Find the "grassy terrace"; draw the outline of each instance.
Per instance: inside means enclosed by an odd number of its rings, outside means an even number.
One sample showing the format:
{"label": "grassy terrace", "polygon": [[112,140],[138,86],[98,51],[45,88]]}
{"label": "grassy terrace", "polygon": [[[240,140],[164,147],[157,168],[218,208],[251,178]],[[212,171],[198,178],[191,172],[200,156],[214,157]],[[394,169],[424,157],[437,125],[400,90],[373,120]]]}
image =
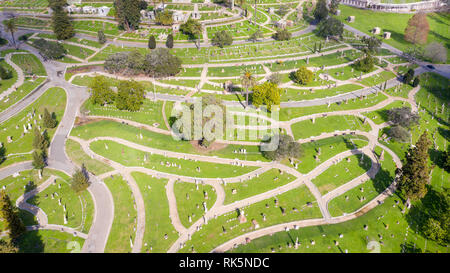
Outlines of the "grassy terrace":
{"label": "grassy terrace", "polygon": [[[215,202],[217,197],[213,187],[209,185],[198,184],[198,190],[195,184],[178,181],[174,185],[174,192],[176,199],[177,204],[177,208],[182,225],[187,228],[189,227],[204,215],[203,201],[205,202],[207,209],[211,209]],[[191,221],[189,221],[189,216],[191,217]]]}
{"label": "grassy terrace", "polygon": [[324,113],[328,112],[348,110],[359,109],[370,107],[379,103],[388,97],[380,93],[376,94],[369,95],[364,99],[353,99],[348,101],[348,103],[344,102],[330,104],[330,106],[325,105],[305,107],[295,108],[282,108],[280,111],[280,120],[285,121],[290,120],[296,117],[299,117],[317,113]]}
{"label": "grassy terrace", "polygon": [[[34,128],[38,126],[43,126],[43,121],[38,117],[44,113],[44,108],[47,108],[50,113],[55,111],[56,118],[59,122],[64,114],[66,103],[66,94],[62,88],[55,87],[49,89],[40,97],[34,102],[19,113],[0,125],[0,139],[3,143],[6,150],[6,160],[1,165],[3,166],[27,160],[31,160],[31,156],[33,135]],[[54,134],[56,129],[46,129],[50,140],[51,140]],[[29,123],[33,128],[26,133],[25,134],[23,126],[28,126]],[[12,137],[12,142],[8,144],[7,139],[8,135]],[[31,115],[35,115],[32,118]]]}
{"label": "grassy terrace", "polygon": [[388,121],[387,110],[389,110],[393,108],[408,107],[410,108],[410,104],[406,102],[402,101],[395,101],[380,109],[376,110],[372,112],[363,113],[363,115],[367,116],[369,118],[376,124],[381,124]]}
{"label": "grassy terrace", "polygon": [[12,78],[3,80],[3,79],[1,80],[0,89],[0,94],[4,92],[14,85],[17,81],[18,79],[18,75],[16,70],[11,66],[4,60],[0,60],[0,64],[3,68],[7,70],[12,71]]}
{"label": "grassy terrace", "polygon": [[[394,181],[396,165],[391,155],[385,151],[384,154],[384,159],[381,163],[381,167],[374,179],[370,179],[359,186],[354,188],[335,198],[330,201],[328,206],[331,216],[338,216],[355,211],[366,204],[382,192]],[[381,154],[382,149],[377,146],[376,151],[378,158]]]}
{"label": "grassy terrace", "polygon": [[[19,248],[19,253],[67,253],[76,252],[80,251],[84,243],[84,239],[79,237],[75,237],[69,233],[52,230],[38,230],[36,231],[29,231],[20,237],[18,242]],[[69,243],[76,241],[78,245],[73,245],[72,248],[68,248]],[[78,246],[80,247],[78,250]]]}
{"label": "grassy terrace", "polygon": [[[239,176],[257,169],[256,167],[239,167],[226,164],[218,164],[206,162],[199,163],[194,161],[174,158],[170,158],[160,155],[146,153],[112,141],[96,141],[91,143],[90,148],[96,153],[121,164],[130,167],[134,166],[139,167],[139,166],[162,172],[194,177],[212,178],[223,177],[230,177]],[[145,156],[149,157],[147,161],[143,160]],[[172,164],[176,164],[176,166],[172,166]],[[169,167],[168,161],[171,165]]]}
{"label": "grassy terrace", "polygon": [[[71,135],[79,137],[86,140],[99,136],[111,136],[111,135],[146,146],[164,150],[194,154],[198,154],[228,158],[236,158],[244,160],[258,160],[265,161],[259,151],[259,147],[255,146],[229,145],[219,150],[215,150],[207,151],[199,150],[186,141],[177,141],[172,138],[167,136],[131,126],[111,121],[101,121],[76,127],[72,129]],[[235,150],[238,150],[242,148],[247,149],[247,154],[234,153]],[[141,132],[144,139],[140,139],[139,135]]]}
{"label": "grassy terrace", "polygon": [[343,159],[342,161],[331,166],[319,175],[311,180],[318,188],[322,195],[323,195],[333,190],[357,177],[361,175],[369,170],[372,164],[370,158],[364,155],[362,162],[361,160],[361,154],[356,154]]}
{"label": "grassy terrace", "polygon": [[3,111],[9,107],[13,105],[22,99],[41,84],[45,81],[45,78],[41,77],[34,80],[28,77],[26,77],[24,83],[14,91],[8,96],[3,99],[0,103],[0,112]]}
{"label": "grassy terrace", "polygon": [[[187,242],[185,247],[180,250],[180,252],[191,252],[193,250],[197,252],[209,252],[215,247],[237,236],[255,230],[251,220],[255,220],[261,228],[277,224],[298,220],[316,218],[321,218],[321,213],[314,198],[305,185],[302,186],[272,198],[261,201],[242,208],[247,220],[245,223],[239,223],[237,211],[233,211],[217,217],[218,218],[208,220],[208,224],[202,226],[201,230],[193,234],[191,240]],[[263,213],[266,217],[266,221],[263,220]],[[279,200],[277,205],[275,200]]]}
{"label": "grassy terrace", "polygon": [[331,97],[350,92],[358,90],[362,88],[361,86],[352,84],[347,84],[327,89],[317,89],[312,91],[308,90],[302,90],[290,88],[283,89],[285,90],[281,92],[281,101],[285,102],[288,101],[295,101],[308,100],[320,98]]}
{"label": "grassy terrace", "polygon": [[305,139],[313,136],[317,136],[323,133],[330,133],[336,131],[351,130],[370,131],[371,128],[369,124],[364,124],[364,121],[357,117],[349,115],[344,116],[333,116],[316,118],[314,122],[311,120],[307,120],[301,121],[297,123],[292,124],[291,128],[294,135],[294,139]]}
{"label": "grassy terrace", "polygon": [[[168,180],[154,178],[148,175],[142,173],[134,172],[132,175],[138,185],[144,200],[145,210],[145,230],[144,234],[142,252],[155,253],[166,252],[179,236],[171,223],[169,215],[169,209],[165,186],[166,186]],[[167,233],[167,239],[164,238]]]}
{"label": "grassy terrace", "polygon": [[[290,182],[294,181],[295,177],[287,173],[284,173],[278,169],[270,169],[257,177],[241,182],[233,183],[229,183],[223,186],[226,194],[224,204],[228,204],[240,200],[265,192],[281,186]],[[233,194],[234,189],[235,193]]]}
{"label": "grassy terrace", "polygon": [[47,74],[43,65],[40,61],[35,55],[31,54],[16,54],[12,55],[11,60],[16,64],[23,70],[25,75],[31,75],[33,74],[39,76],[47,76]]}
{"label": "grassy terrace", "polygon": [[134,242],[137,212],[134,203],[135,201],[131,191],[126,181],[119,175],[116,175],[112,177],[104,180],[105,183],[111,192],[114,203],[114,219],[105,249],[105,252],[110,253],[122,253],[131,252],[132,247],[131,246],[130,241]]}
{"label": "grassy terrace", "polygon": [[66,142],[65,150],[68,156],[73,162],[79,166],[84,164],[87,170],[95,175],[99,175],[113,170],[113,168],[106,164],[97,160],[91,158],[83,151],[81,146],[78,142],[68,139]]}

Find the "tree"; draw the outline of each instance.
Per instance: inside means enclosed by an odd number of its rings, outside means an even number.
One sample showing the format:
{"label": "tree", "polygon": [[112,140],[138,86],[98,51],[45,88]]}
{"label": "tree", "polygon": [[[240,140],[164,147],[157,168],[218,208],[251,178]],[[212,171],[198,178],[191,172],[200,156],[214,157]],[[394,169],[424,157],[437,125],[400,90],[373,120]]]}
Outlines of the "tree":
{"label": "tree", "polygon": [[249,88],[253,87],[256,83],[256,80],[251,71],[247,70],[245,70],[243,74],[241,76],[241,84],[244,89],[245,87],[246,93],[246,108],[249,104],[248,93]]}
{"label": "tree", "polygon": [[44,127],[49,128],[55,128],[57,124],[57,121],[55,117],[54,118],[55,113],[50,114],[47,108],[44,109],[43,119],[43,123]]}
{"label": "tree", "polygon": [[35,150],[39,150],[46,151],[49,145],[48,137],[46,133],[46,131],[45,130],[42,134],[36,126],[34,129],[34,136],[32,145]]}
{"label": "tree", "polygon": [[10,241],[5,241],[0,239],[0,254],[3,253],[18,253],[19,249],[9,240]]}
{"label": "tree", "polygon": [[408,201],[406,201],[408,208],[411,201],[417,200],[423,198],[427,192],[426,184],[429,182],[430,169],[428,165],[428,157],[429,159],[428,151],[431,145],[431,141],[429,139],[426,130],[419,138],[414,148],[409,148],[406,156],[405,163],[402,168],[397,171],[399,175],[398,184],[400,189]]}
{"label": "tree", "polygon": [[129,32],[135,30],[139,28],[140,18],[141,20],[140,7],[141,7],[140,0],[115,0],[114,5],[116,12],[116,16],[118,20],[119,26],[123,29]]}
{"label": "tree", "polygon": [[157,48],[146,55],[144,62],[144,70],[147,75],[154,77],[160,77],[173,76],[177,74],[181,69],[181,65],[182,61],[176,56],[172,55],[168,49],[164,48]]}
{"label": "tree", "polygon": [[165,10],[161,12],[157,12],[155,16],[155,21],[156,23],[161,25],[168,26],[173,24],[173,12],[168,10]]}
{"label": "tree", "polygon": [[196,20],[189,18],[185,23],[180,25],[180,31],[185,34],[188,35],[190,40],[195,40],[197,48],[201,47],[200,46],[200,41],[199,43],[200,36],[202,32],[202,26],[200,22]]}
{"label": "tree", "polygon": [[440,223],[439,221],[432,218],[429,218],[423,228],[425,237],[426,237],[441,244],[445,241],[447,231],[442,228]]}
{"label": "tree", "polygon": [[281,89],[277,87],[277,85],[271,82],[268,81],[261,84],[253,87],[252,102],[257,109],[260,105],[265,104],[269,112],[270,111],[271,111],[273,105],[280,105],[280,97]]}
{"label": "tree", "polygon": [[330,13],[335,14],[337,13],[338,8],[341,1],[342,0],[331,0],[329,6],[328,5]]}
{"label": "tree", "polygon": [[279,139],[278,144],[273,151],[261,151],[263,156],[270,160],[275,161],[280,161],[287,158],[297,158],[302,155],[302,151],[301,147],[299,143],[293,140],[291,136],[283,134],[279,135],[271,136]]}
{"label": "tree", "polygon": [[154,35],[150,35],[148,43],[148,48],[151,49],[155,49],[156,47],[156,40]]}
{"label": "tree", "polygon": [[319,24],[317,28],[317,35],[321,36],[322,37],[329,37],[333,36],[338,37],[342,37],[343,32],[344,28],[343,23],[333,17],[330,17],[321,21]]}
{"label": "tree", "polygon": [[399,125],[406,128],[410,128],[413,124],[418,124],[418,122],[420,118],[418,114],[411,111],[411,108],[407,107],[403,107],[399,108],[394,108],[387,110],[387,114],[388,120],[392,123],[396,125]]}
{"label": "tree", "polygon": [[429,25],[427,20],[427,16],[426,14],[422,12],[417,12],[419,13],[414,14],[408,21],[404,36],[405,40],[410,42],[414,44],[424,44],[426,43],[429,30]]}
{"label": "tree", "polygon": [[374,68],[375,62],[376,61],[374,57],[372,57],[370,53],[369,53],[364,56],[366,57],[357,60],[354,65],[357,70],[364,72],[368,72],[372,70]]}
{"label": "tree", "polygon": [[78,194],[79,194],[88,188],[90,184],[87,172],[85,168],[84,164],[83,164],[80,169],[76,170],[72,177],[71,186],[72,189]]}
{"label": "tree", "polygon": [[250,35],[249,40],[253,42],[257,42],[256,41],[263,38],[263,34],[261,30],[259,29],[258,28],[255,32]]}
{"label": "tree", "polygon": [[305,85],[312,81],[313,77],[313,72],[309,70],[304,66],[302,66],[296,71],[291,73],[291,79],[295,82],[299,84]]}
{"label": "tree", "polygon": [[410,137],[410,134],[408,130],[401,126],[397,125],[395,125],[390,128],[388,132],[388,135],[397,141],[401,142],[405,142],[409,141]]}
{"label": "tree", "polygon": [[226,45],[230,45],[233,43],[233,39],[229,32],[223,30],[215,33],[212,39],[212,44],[222,48]]}
{"label": "tree", "polygon": [[372,54],[377,53],[382,43],[382,41],[376,37],[362,37],[361,41],[365,44],[365,52],[368,53]]}
{"label": "tree", "polygon": [[166,43],[166,47],[169,48],[173,48],[174,44],[173,36],[174,35],[170,34],[167,36]]}
{"label": "tree", "polygon": [[133,80],[129,81],[121,81],[118,86],[118,91],[116,99],[116,107],[121,110],[135,111],[139,110],[143,102],[144,98],[144,89],[143,85],[138,82]]}
{"label": "tree", "polygon": [[8,195],[5,190],[0,190],[0,218],[6,219],[6,228],[9,232],[9,236],[13,242],[21,235],[26,231],[25,227],[20,217],[17,209],[12,203]]}
{"label": "tree", "polygon": [[12,18],[8,20],[4,20],[3,23],[4,26],[6,31],[10,32],[10,33],[12,37],[13,43],[16,48],[17,49],[18,49],[18,45],[16,43],[15,39],[14,34],[17,30],[17,26],[14,18]]}
{"label": "tree", "polygon": [[281,74],[277,73],[273,73],[271,74],[270,74],[267,80],[270,82],[274,83],[274,84],[278,85],[282,82],[282,78]]}
{"label": "tree", "polygon": [[110,80],[103,76],[95,76],[91,81],[89,85],[90,93],[90,99],[93,104],[97,104],[101,105],[110,104],[114,102],[115,98],[115,94],[113,90],[111,89],[111,85]]}
{"label": "tree", "polygon": [[44,151],[42,150],[34,150],[32,154],[33,162],[32,160],[32,165],[34,169],[41,170],[45,168],[46,164],[46,155]]}
{"label": "tree", "polygon": [[11,70],[8,70],[1,65],[0,66],[0,78],[3,80],[11,79],[13,76],[13,74]]}
{"label": "tree", "polygon": [[37,48],[42,56],[44,56],[44,58],[51,59],[60,59],[64,57],[64,56],[67,52],[65,48],[60,44],[55,42],[49,41],[46,40],[41,38],[42,39],[34,40],[33,42],[33,46]]}
{"label": "tree", "polygon": [[420,82],[420,78],[417,76],[416,76],[413,81],[412,84],[413,87],[417,87],[418,86]]}
{"label": "tree", "polygon": [[49,6],[52,10],[52,25],[53,31],[56,36],[58,40],[64,40],[72,38],[75,34],[74,28],[70,19],[65,9],[64,9],[67,4],[67,0],[49,0]]}
{"label": "tree", "polygon": [[107,40],[106,41],[106,37],[103,31],[104,30],[99,30],[98,33],[98,42],[101,44],[105,44]]}
{"label": "tree", "polygon": [[408,84],[413,80],[414,76],[415,73],[413,69],[410,68],[406,73],[403,78],[405,84]]}
{"label": "tree", "polygon": [[320,22],[328,17],[328,13],[327,2],[326,0],[319,0],[316,5],[316,7],[313,14],[315,19]]}
{"label": "tree", "polygon": [[424,52],[424,56],[429,59],[434,63],[445,63],[447,59],[447,50],[441,43],[433,42],[426,46]]}
{"label": "tree", "polygon": [[288,31],[289,30],[283,29],[277,29],[276,33],[274,35],[273,33],[273,38],[276,40],[280,41],[289,40],[293,34]]}

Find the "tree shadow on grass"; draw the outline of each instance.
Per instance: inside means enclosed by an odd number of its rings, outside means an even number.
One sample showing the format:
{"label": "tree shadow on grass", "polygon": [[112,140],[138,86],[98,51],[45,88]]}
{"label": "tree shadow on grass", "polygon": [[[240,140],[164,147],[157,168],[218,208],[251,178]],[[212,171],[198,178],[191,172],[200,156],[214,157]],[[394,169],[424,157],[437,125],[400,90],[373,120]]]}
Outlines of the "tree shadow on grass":
{"label": "tree shadow on grass", "polygon": [[17,245],[19,249],[19,253],[40,253],[44,252],[45,246],[41,236],[37,230],[32,230],[34,231],[29,231],[20,236],[17,241]]}

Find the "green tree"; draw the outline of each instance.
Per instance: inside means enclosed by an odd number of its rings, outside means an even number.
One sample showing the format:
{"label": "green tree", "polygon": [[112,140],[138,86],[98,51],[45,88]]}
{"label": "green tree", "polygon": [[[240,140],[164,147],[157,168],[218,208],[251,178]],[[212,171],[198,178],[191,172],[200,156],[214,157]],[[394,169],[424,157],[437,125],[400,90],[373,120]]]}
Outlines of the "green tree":
{"label": "green tree", "polygon": [[154,35],[150,35],[148,43],[148,48],[151,49],[155,49],[156,47],[156,40]]}
{"label": "green tree", "polygon": [[429,218],[423,228],[425,237],[426,237],[441,244],[445,241],[447,232],[448,232],[441,227],[441,223],[439,221],[432,218]]}
{"label": "green tree", "polygon": [[0,254],[3,253],[18,253],[19,249],[9,240],[7,241],[0,239]]}
{"label": "green tree", "polygon": [[32,164],[33,168],[38,170],[42,170],[45,168],[46,164],[46,155],[44,151],[42,150],[35,150],[34,152],[33,150],[32,157],[33,159]]}
{"label": "green tree", "polygon": [[407,199],[407,206],[409,207],[411,201],[417,200],[423,198],[427,192],[426,186],[429,180],[430,169],[428,163],[428,157],[429,159],[428,151],[431,145],[431,141],[429,139],[426,130],[420,137],[414,148],[409,148],[406,156],[405,163],[402,168],[397,170],[399,175],[398,184],[401,191]]}
{"label": "green tree", "polygon": [[249,88],[253,87],[256,84],[256,80],[253,74],[250,70],[245,70],[240,79],[242,87],[246,90],[246,108],[249,104],[249,101],[248,97],[249,91],[248,93]]}
{"label": "green tree", "polygon": [[67,52],[65,48],[60,44],[55,42],[44,40],[46,39],[39,38],[41,39],[35,40],[33,42],[33,46],[37,48],[42,55],[46,58],[51,59],[60,59],[64,57],[64,56]]}
{"label": "green tree", "polygon": [[101,105],[110,104],[114,102],[115,98],[115,94],[113,90],[111,88],[111,84],[109,80],[105,77],[103,76],[95,76],[91,81],[89,85],[90,93],[90,98],[92,103]]}
{"label": "green tree", "polygon": [[20,217],[17,209],[12,203],[8,195],[5,190],[0,190],[0,214],[1,218],[5,219],[6,225],[6,229],[9,233],[9,237],[14,241],[21,235],[26,231],[25,227]]}
{"label": "green tree", "polygon": [[174,39],[172,34],[170,34],[167,36],[166,43],[166,47],[169,48],[173,48],[174,44]]}
{"label": "green tree", "polygon": [[302,66],[296,71],[291,73],[291,79],[295,82],[299,84],[305,85],[311,82],[313,78],[313,72],[308,69],[304,66]]}
{"label": "green tree", "polygon": [[5,26],[5,31],[11,32],[10,33],[12,37],[13,43],[16,49],[18,49],[18,45],[16,43],[14,34],[17,30],[17,26],[14,18],[12,18],[8,20],[4,20],[3,22],[4,28]]}
{"label": "green tree", "polygon": [[34,129],[34,133],[33,144],[32,144],[34,149],[46,151],[49,145],[48,137],[45,130],[44,133],[41,133],[38,128],[35,127]]}
{"label": "green tree", "polygon": [[116,101],[116,107],[121,110],[135,111],[139,110],[144,100],[144,88],[142,84],[133,80],[129,81],[120,81],[118,87],[118,91]]}
{"label": "green tree", "polygon": [[329,17],[329,18],[323,20],[318,24],[317,31],[317,35],[321,37],[342,37],[344,26],[342,22],[337,19],[333,17]]}
{"label": "green tree", "polygon": [[336,14],[341,1],[342,0],[331,0],[329,6],[328,5],[330,13],[335,14]]}
{"label": "green tree", "polygon": [[379,49],[382,43],[382,42],[379,38],[375,37],[364,37],[360,40],[365,44],[365,52],[368,53],[373,54],[377,52],[378,52]]}
{"label": "green tree", "polygon": [[50,114],[47,108],[44,109],[43,119],[43,123],[44,127],[49,128],[55,128],[57,124],[57,121],[54,116],[54,113]]}
{"label": "green tree", "polygon": [[157,12],[155,16],[155,21],[156,23],[161,25],[168,26],[173,24],[173,12],[169,10],[165,10],[161,12]]}
{"label": "green tree", "polygon": [[106,41],[106,37],[103,31],[104,30],[99,30],[98,33],[98,42],[101,44],[105,44],[107,40]]}
{"label": "green tree", "polygon": [[123,29],[127,31],[132,31],[138,29],[141,17],[140,10],[141,7],[140,0],[115,0],[114,5],[116,12],[116,16],[118,20],[119,26]]}
{"label": "green tree", "polygon": [[291,39],[292,33],[285,29],[277,29],[276,33],[272,35],[275,40],[282,41]]}
{"label": "green tree", "polygon": [[200,22],[196,20],[189,18],[185,23],[180,25],[180,31],[185,34],[188,35],[190,40],[195,40],[197,48],[201,47],[200,46],[200,42],[199,40],[202,33],[202,26]]}
{"label": "green tree", "polygon": [[72,177],[71,184],[71,188],[78,194],[79,194],[88,188],[90,184],[87,171],[86,170],[84,164],[83,164],[80,169],[76,170]]}
{"label": "green tree", "polygon": [[230,45],[233,43],[233,39],[230,33],[224,30],[223,30],[215,33],[212,39],[212,44],[222,48],[226,45]]}
{"label": "green tree", "polygon": [[257,42],[256,41],[263,38],[263,34],[261,30],[259,29],[258,28],[255,32],[250,35],[249,40],[253,42]]}
{"label": "green tree", "polygon": [[273,105],[280,105],[280,97],[281,89],[277,87],[277,85],[271,82],[267,81],[262,84],[254,86],[252,90],[253,90],[252,99],[252,104],[257,108],[264,104],[267,107],[268,111],[271,111]]}
{"label": "green tree", "polygon": [[[262,150],[262,155],[266,158],[273,161],[280,161],[287,158],[300,158],[303,152],[299,143],[293,140],[291,136],[283,134],[278,134],[271,137],[279,140],[274,147],[268,151]],[[269,142],[273,140],[272,139],[267,141]]]}
{"label": "green tree", "polygon": [[316,5],[316,7],[313,14],[315,19],[320,22],[321,21],[325,19],[327,19],[328,15],[327,1],[325,0],[319,0]]}
{"label": "green tree", "polygon": [[407,107],[402,107],[398,108],[393,108],[386,111],[387,116],[389,121],[395,125],[399,125],[406,128],[410,128],[413,124],[414,125],[418,124],[420,117],[417,113],[413,112],[412,112],[411,108]]}
{"label": "green tree", "polygon": [[408,84],[413,80],[415,73],[414,69],[409,69],[406,73],[403,78],[405,84]]}
{"label": "green tree", "polygon": [[1,64],[0,66],[0,78],[3,80],[11,79],[13,76],[13,74],[11,70],[9,70],[5,69]]}
{"label": "green tree", "polygon": [[369,53],[364,56],[366,57],[361,58],[356,61],[354,65],[356,69],[360,71],[367,72],[371,71],[374,67],[376,59],[369,54]]}
{"label": "green tree", "polygon": [[172,55],[167,48],[156,48],[149,53],[145,57],[143,66],[144,68],[144,72],[148,75],[154,77],[160,77],[173,76],[180,72],[181,68],[181,63],[182,63],[181,59],[176,56]]}
{"label": "green tree", "polygon": [[75,31],[71,21],[67,13],[64,8],[68,3],[64,0],[52,0],[54,1],[49,1],[49,5],[52,10],[52,25],[53,31],[56,36],[58,40],[66,40],[71,38],[75,35]]}

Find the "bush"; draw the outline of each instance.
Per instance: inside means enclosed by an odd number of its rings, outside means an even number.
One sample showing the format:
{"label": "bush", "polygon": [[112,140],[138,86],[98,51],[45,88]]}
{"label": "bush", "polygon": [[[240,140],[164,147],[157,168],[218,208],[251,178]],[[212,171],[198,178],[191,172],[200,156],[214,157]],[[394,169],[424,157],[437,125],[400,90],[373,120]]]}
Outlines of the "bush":
{"label": "bush", "polygon": [[401,126],[397,125],[390,128],[388,132],[388,135],[394,139],[400,142],[405,142],[409,141],[410,137],[410,135],[409,131]]}
{"label": "bush", "polygon": [[413,80],[414,76],[415,73],[413,69],[409,69],[406,73],[403,78],[405,84],[408,84]]}
{"label": "bush", "polygon": [[48,59],[60,59],[64,57],[64,56],[67,52],[64,47],[60,44],[56,42],[48,41],[42,38],[37,40],[33,41],[33,46],[37,48],[42,56],[43,56]]}
{"label": "bush", "polygon": [[3,80],[11,79],[13,76],[13,75],[12,71],[5,69],[4,67],[0,65],[0,78]]}
{"label": "bush", "polygon": [[155,49],[156,47],[156,40],[154,35],[151,35],[149,38],[148,44],[148,48],[151,49]]}
{"label": "bush", "polygon": [[230,45],[233,43],[233,39],[229,32],[223,30],[215,33],[213,38],[212,39],[212,44],[222,48],[226,45]]}
{"label": "bush", "polygon": [[170,34],[167,36],[166,43],[166,47],[169,48],[173,48],[174,43],[173,36],[174,35]]}
{"label": "bush", "polygon": [[271,138],[278,138],[279,142],[274,144],[277,146],[271,147],[270,151],[266,151],[262,150],[262,155],[268,159],[274,161],[279,161],[289,157],[292,158],[297,158],[301,156],[302,152],[301,147],[299,143],[294,141],[291,136],[287,135],[276,135]]}
{"label": "bush", "polygon": [[98,33],[98,42],[101,44],[105,44],[106,42],[106,37],[103,31],[101,30],[99,30]]}
{"label": "bush", "polygon": [[367,54],[364,58],[360,59],[355,62],[355,68],[360,71],[364,72],[368,72],[372,70],[374,67],[376,60],[376,59],[369,54]]}
{"label": "bush", "polygon": [[273,73],[268,77],[268,81],[273,83],[277,85],[281,84],[282,78],[281,74],[277,73]]}
{"label": "bush", "polygon": [[166,26],[174,24],[173,23],[173,12],[168,10],[165,10],[161,12],[157,12],[155,18],[155,22],[158,24]]}
{"label": "bush", "polygon": [[284,29],[278,29],[274,35],[273,36],[274,39],[280,41],[288,40],[290,39],[292,35],[288,30]]}
{"label": "bush", "polygon": [[312,81],[313,77],[313,72],[309,70],[304,66],[302,66],[296,71],[291,73],[291,79],[296,83],[300,84],[305,85]]}
{"label": "bush", "polygon": [[342,22],[338,20],[333,17],[331,17],[320,22],[317,28],[317,32],[318,36],[324,37],[333,36],[338,37],[342,37],[344,26]]}

